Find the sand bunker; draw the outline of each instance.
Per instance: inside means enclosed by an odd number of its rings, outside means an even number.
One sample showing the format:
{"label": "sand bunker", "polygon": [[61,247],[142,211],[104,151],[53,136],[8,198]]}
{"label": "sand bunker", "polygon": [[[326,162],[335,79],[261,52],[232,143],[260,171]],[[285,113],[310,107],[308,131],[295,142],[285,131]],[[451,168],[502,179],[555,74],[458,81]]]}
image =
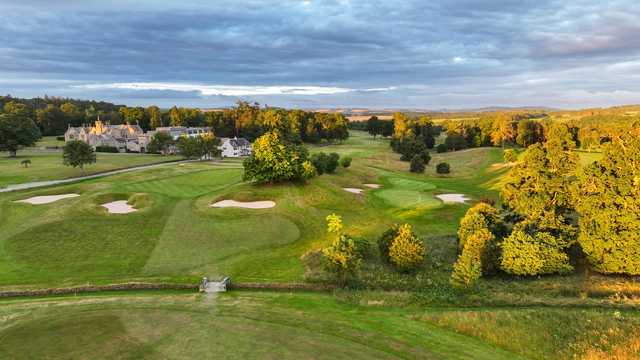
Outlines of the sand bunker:
{"label": "sand bunker", "polygon": [[61,195],[56,195],[40,196],[32,197],[27,199],[16,201],[18,202],[22,202],[36,205],[45,204],[51,203],[62,199],[76,197],[81,195],[77,194],[63,194]]}
{"label": "sand bunker", "polygon": [[118,214],[126,214],[138,211],[138,210],[129,205],[126,200],[118,200],[120,201],[116,201],[108,203],[102,204],[102,208],[103,207],[107,209],[109,213]]}
{"label": "sand bunker", "polygon": [[272,201],[263,201],[245,202],[241,202],[233,200],[222,200],[211,205],[211,207],[223,208],[228,207],[233,207],[253,209],[262,209],[275,207],[276,203]]}
{"label": "sand bunker", "polygon": [[372,184],[364,184],[364,186],[374,189],[377,189],[383,186],[379,184],[375,184],[371,183]]}
{"label": "sand bunker", "polygon": [[438,195],[435,195],[435,197],[441,200],[445,203],[465,203],[465,201],[469,200],[471,200],[465,196],[467,195],[461,194],[442,194]]}
{"label": "sand bunker", "polygon": [[351,193],[358,194],[363,194],[361,193],[365,190],[358,188],[343,188],[343,190],[344,190]]}

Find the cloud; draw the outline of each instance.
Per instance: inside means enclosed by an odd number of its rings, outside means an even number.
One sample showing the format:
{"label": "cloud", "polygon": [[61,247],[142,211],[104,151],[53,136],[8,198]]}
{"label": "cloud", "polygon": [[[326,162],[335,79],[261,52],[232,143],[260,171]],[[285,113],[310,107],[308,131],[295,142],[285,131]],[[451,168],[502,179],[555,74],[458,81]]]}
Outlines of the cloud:
{"label": "cloud", "polygon": [[[637,63],[640,58],[640,9],[633,0],[577,0],[569,2],[560,0],[437,0],[426,2],[418,0],[326,1],[285,0],[278,2],[262,0],[169,0],[159,3],[154,0],[126,1],[70,0],[51,6],[44,0],[0,1],[0,77],[16,81],[0,83],[0,92],[34,96],[46,94],[97,98],[131,103],[176,101],[179,105],[230,104],[238,97],[247,97],[285,106],[314,103],[328,105],[424,107],[441,105],[467,107],[469,101],[484,101],[482,106],[552,102],[554,106],[575,106],[576,101],[547,97],[549,92],[584,94],[584,106],[605,101],[615,103],[638,91]],[[18,79],[40,79],[41,83],[20,83]]]}
{"label": "cloud", "polygon": [[209,85],[195,84],[173,83],[161,83],[150,82],[146,83],[120,83],[74,85],[73,87],[93,90],[100,89],[118,89],[142,91],[165,91],[195,93],[199,93],[204,96],[252,96],[275,95],[327,95],[338,94],[356,91],[372,92],[375,91],[387,91],[394,88],[348,89],[350,88],[315,86],[253,86],[231,85]]}

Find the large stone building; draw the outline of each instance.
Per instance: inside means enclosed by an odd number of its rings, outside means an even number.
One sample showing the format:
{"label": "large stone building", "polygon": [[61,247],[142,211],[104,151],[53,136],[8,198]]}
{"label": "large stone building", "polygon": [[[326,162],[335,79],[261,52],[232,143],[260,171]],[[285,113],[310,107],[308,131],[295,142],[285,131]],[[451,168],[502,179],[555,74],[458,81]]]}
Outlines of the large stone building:
{"label": "large stone building", "polygon": [[[210,129],[203,127],[159,127],[154,130],[145,133],[140,126],[127,124],[121,125],[114,125],[106,124],[98,119],[93,126],[84,125],[79,127],[69,127],[65,134],[65,141],[76,140],[86,142],[94,148],[100,146],[117,148],[119,152],[145,152],[152,137],[158,132],[164,132],[170,134],[174,140],[184,136],[192,138],[202,136],[209,133]],[[251,155],[252,149],[251,143],[243,138],[222,138],[221,143],[219,147],[222,152],[222,157],[238,157]],[[176,150],[174,146],[173,153]]]}
{"label": "large stone building", "polygon": [[93,126],[84,125],[79,127],[69,127],[65,134],[65,141],[76,140],[82,141],[94,147],[102,146],[113,147],[117,148],[121,152],[129,151],[138,152],[144,152],[150,139],[148,134],[145,134],[141,127],[137,125],[126,124],[120,125],[114,125],[106,124],[98,119]]}

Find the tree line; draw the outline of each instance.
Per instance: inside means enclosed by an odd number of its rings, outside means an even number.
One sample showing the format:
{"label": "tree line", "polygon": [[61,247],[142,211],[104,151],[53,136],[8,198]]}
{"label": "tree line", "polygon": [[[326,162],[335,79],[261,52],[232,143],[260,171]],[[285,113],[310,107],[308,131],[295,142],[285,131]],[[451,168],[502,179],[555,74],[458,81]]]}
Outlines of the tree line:
{"label": "tree line", "polygon": [[101,102],[49,97],[29,99],[22,99],[6,96],[0,98],[0,108],[10,107],[19,104],[22,108],[26,117],[34,121],[43,136],[62,135],[69,126],[76,126],[93,123],[97,118],[115,125],[127,123],[140,125],[143,130],[152,130],[159,127],[170,126],[209,127],[217,137],[244,137],[252,141],[272,129],[277,128],[286,133],[297,141],[316,143],[323,141],[340,141],[348,138],[347,119],[340,113],[334,114],[266,107],[241,101],[235,107],[216,111],[202,111],[198,108],[174,107],[165,110],[156,106],[142,107],[130,107]]}

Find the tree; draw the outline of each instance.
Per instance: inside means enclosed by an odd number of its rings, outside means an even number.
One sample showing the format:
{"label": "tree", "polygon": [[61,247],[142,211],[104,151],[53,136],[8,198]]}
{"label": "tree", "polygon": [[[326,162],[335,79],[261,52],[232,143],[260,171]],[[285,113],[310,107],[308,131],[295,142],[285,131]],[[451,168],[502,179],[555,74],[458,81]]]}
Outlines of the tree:
{"label": "tree", "polygon": [[41,136],[40,130],[32,119],[28,118],[25,112],[21,111],[15,111],[0,115],[0,151],[9,151],[9,157],[15,157],[20,148],[34,145]]}
{"label": "tree", "polygon": [[445,162],[441,162],[436,165],[436,172],[439,174],[446,174],[450,173],[450,166],[449,164]]}
{"label": "tree", "polygon": [[208,159],[211,159],[215,157],[219,157],[221,155],[221,151],[219,148],[220,143],[220,139],[214,136],[213,132],[209,132],[197,138],[199,145],[201,148],[201,152],[202,156]]}
{"label": "tree", "polygon": [[84,176],[84,166],[88,164],[96,163],[96,155],[92,147],[88,144],[81,141],[73,140],[67,142],[63,148],[63,164],[66,166],[79,167]]}
{"label": "tree", "polygon": [[451,281],[455,286],[466,287],[470,286],[483,275],[493,274],[500,267],[499,258],[500,241],[507,231],[506,227],[497,209],[486,203],[480,203],[469,209],[461,220],[458,232],[458,241],[461,252],[454,266]]}
{"label": "tree", "polygon": [[517,125],[517,130],[516,143],[522,147],[526,147],[532,144],[543,141],[542,127],[539,122],[532,120],[520,120]]}
{"label": "tree", "polygon": [[344,168],[349,168],[351,164],[352,160],[352,158],[350,157],[344,157],[340,159],[340,165]]}
{"label": "tree", "polygon": [[329,160],[329,156],[325,153],[323,152],[319,152],[321,153],[314,153],[310,158],[311,163],[312,163],[315,168],[318,175],[322,175],[326,172],[327,166]]}
{"label": "tree", "polygon": [[60,109],[64,115],[65,119],[65,122],[74,126],[78,126],[82,123],[83,117],[82,113],[74,103],[70,102],[66,102],[60,106]]}
{"label": "tree", "polygon": [[177,148],[179,152],[183,156],[188,159],[199,159],[204,156],[203,149],[200,145],[200,142],[198,138],[194,138],[185,136],[181,136],[176,142]]}
{"label": "tree", "polygon": [[452,284],[459,287],[469,287],[479,279],[483,274],[483,266],[487,262],[489,262],[493,259],[487,259],[487,254],[490,253],[491,246],[495,239],[494,235],[486,229],[479,229],[471,234],[467,239],[462,252],[454,265],[451,280]]}
{"label": "tree", "polygon": [[424,165],[428,165],[431,159],[431,155],[430,155],[429,151],[424,150],[420,155],[424,164]]}
{"label": "tree", "polygon": [[316,174],[314,166],[308,159],[308,152],[303,146],[284,141],[277,132],[271,131],[260,137],[254,142],[252,155],[243,161],[244,171],[244,180],[253,180],[259,183],[270,183],[297,180],[305,180],[311,178]]}
{"label": "tree", "polygon": [[170,148],[175,142],[173,138],[169,133],[165,132],[156,132],[152,137],[148,145],[148,151],[152,153],[160,153],[164,155],[168,154]]}
{"label": "tree", "polygon": [[425,166],[424,159],[419,155],[415,155],[412,159],[410,163],[410,172],[417,173],[423,173],[425,170]]}
{"label": "tree", "polygon": [[374,137],[375,140],[376,136],[382,134],[382,125],[380,121],[377,116],[372,116],[368,119],[367,124],[367,129],[368,133]]}
{"label": "tree", "polygon": [[407,224],[399,226],[397,235],[394,239],[389,248],[389,258],[392,264],[396,266],[397,269],[403,272],[407,272],[416,269],[424,260],[425,248],[423,242],[419,240],[413,232],[411,226]]}
{"label": "tree", "polygon": [[580,215],[578,241],[592,266],[600,273],[616,274],[640,275],[640,131],[636,130],[617,138],[606,148],[602,159],[586,167],[579,174],[576,202],[576,208]]}
{"label": "tree", "polygon": [[361,261],[355,241],[350,237],[342,233],[343,227],[341,217],[335,214],[332,214],[326,217],[327,225],[327,232],[336,236],[331,245],[322,250],[327,266],[328,270],[337,274],[343,286],[346,284],[348,274],[354,273],[359,266]]}
{"label": "tree", "polygon": [[444,153],[448,151],[449,149],[447,145],[443,143],[436,146],[436,152],[439,153]]}
{"label": "tree", "polygon": [[155,129],[159,127],[162,127],[162,114],[160,109],[156,106],[149,106],[146,110],[146,118],[149,119],[149,125],[150,129]]}
{"label": "tree", "polygon": [[452,133],[447,136],[444,143],[447,147],[448,149],[455,150],[459,150],[467,148],[467,142],[463,135]]}
{"label": "tree", "polygon": [[516,132],[514,128],[514,124],[513,120],[509,115],[505,114],[500,114],[494,122],[494,126],[491,135],[491,140],[494,145],[499,145],[504,147],[506,143],[512,142],[515,140]]}
{"label": "tree", "polygon": [[30,159],[26,159],[21,161],[21,165],[23,165],[23,167],[28,168],[31,163],[32,163]]}

